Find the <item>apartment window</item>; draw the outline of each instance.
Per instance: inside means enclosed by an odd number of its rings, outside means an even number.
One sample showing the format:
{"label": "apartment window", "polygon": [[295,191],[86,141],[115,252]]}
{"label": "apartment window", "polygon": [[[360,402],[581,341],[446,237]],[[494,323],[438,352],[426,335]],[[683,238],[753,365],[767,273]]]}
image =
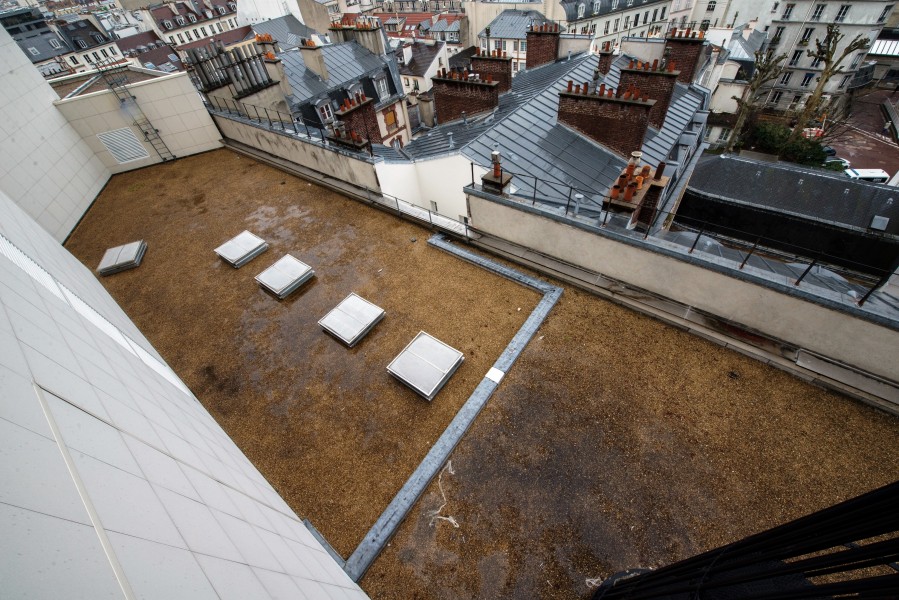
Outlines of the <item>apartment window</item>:
{"label": "apartment window", "polygon": [[109,58],[109,56],[106,49],[101,49],[101,54],[102,54],[104,58]]}
{"label": "apartment window", "polygon": [[403,81],[404,87],[409,87],[410,83],[408,78],[404,78]]}
{"label": "apartment window", "polygon": [[193,39],[190,31],[188,30],[184,32],[184,33],[188,41],[193,41]]}
{"label": "apartment window", "polygon": [[386,78],[383,77],[375,80],[376,89],[380,100],[382,101],[389,97],[390,94]]}
{"label": "apartment window", "polygon": [[801,40],[802,41],[808,43],[810,40],[814,32],[814,28],[806,28],[803,33]]}
{"label": "apartment window", "polygon": [[581,28],[581,32],[579,32],[583,35],[586,35],[587,33],[587,27],[586,25]]}
{"label": "apartment window", "polygon": [[599,0],[594,0],[593,5],[593,13],[598,13],[600,9],[600,4]]}
{"label": "apartment window", "polygon": [[86,54],[82,56],[88,63],[92,63],[94,62],[89,54]]}
{"label": "apartment window", "polygon": [[610,22],[605,20],[603,34],[606,35],[609,33],[610,27]]}
{"label": "apartment window", "polygon": [[92,38],[98,43],[103,43],[104,39],[102,35],[98,34],[92,34]]}
{"label": "apartment window", "polygon": [[789,82],[791,78],[792,74],[792,72],[785,72],[781,77],[779,81],[780,85],[787,85]]}
{"label": "apartment window", "polygon": [[175,37],[173,36],[169,36],[169,42],[170,44],[174,45],[176,44]]}
{"label": "apartment window", "polygon": [[177,34],[179,42],[179,43],[183,44],[184,43],[184,39],[181,33],[179,33]]}
{"label": "apartment window", "polygon": [[176,22],[179,26],[183,26],[185,23],[183,16],[177,16],[176,18]]}
{"label": "apartment window", "polygon": [[846,18],[851,7],[851,5],[841,5],[835,18],[835,22],[844,22]]}
{"label": "apartment window", "polygon": [[780,91],[774,91],[769,99],[769,103],[773,105],[777,105],[779,103],[782,96],[782,92]]}
{"label": "apartment window", "polygon": [[793,3],[788,3],[785,7],[782,17],[783,20],[789,20],[791,17],[796,5]]}
{"label": "apartment window", "polygon": [[512,68],[513,72],[517,72],[518,70],[518,61],[513,61],[512,64]]}
{"label": "apartment window", "polygon": [[858,66],[861,60],[862,56],[862,54],[856,54],[853,59],[851,63],[849,68],[852,69],[856,69]]}
{"label": "apartment window", "polygon": [[111,46],[109,47],[109,51],[112,55],[116,55],[117,53],[115,46]]}
{"label": "apartment window", "polygon": [[823,15],[824,10],[826,5],[822,4],[817,4],[811,17],[811,20],[816,21],[820,21]]}
{"label": "apartment window", "polygon": [[731,128],[723,127],[718,137],[718,141],[726,141],[730,136],[731,132]]}
{"label": "apartment window", "polygon": [[171,21],[167,20],[166,20],[162,22],[164,23],[163,24],[166,29],[169,30],[173,29],[173,25]]}
{"label": "apartment window", "polygon": [[706,12],[714,12],[717,4],[715,0],[710,0],[707,5]]}
{"label": "apartment window", "polygon": [[793,54],[789,63],[790,66],[796,66],[801,58],[802,58],[803,52],[802,50],[796,50]]}
{"label": "apartment window", "polygon": [[774,2],[772,6],[771,13],[775,13],[779,7],[780,2]]}
{"label": "apartment window", "polygon": [[790,103],[788,107],[788,110],[793,110],[798,106],[802,99],[802,95],[795,95]]}
{"label": "apartment window", "polygon": [[330,102],[325,101],[318,108],[319,114],[323,123],[330,123],[333,119],[333,111]]}
{"label": "apartment window", "polygon": [[77,42],[78,46],[83,49],[85,49],[88,47],[87,43],[83,40],[82,39],[78,39]]}
{"label": "apartment window", "polygon": [[841,89],[845,87],[850,80],[851,79],[851,75],[846,75],[842,78],[841,82],[838,87]]}
{"label": "apartment window", "polygon": [[225,7],[221,6],[219,6],[218,5],[217,10],[220,15],[222,15],[226,14],[226,11]]}
{"label": "apartment window", "polygon": [[645,26],[645,24],[649,23],[649,11],[646,11],[644,14],[643,22]]}
{"label": "apartment window", "polygon": [[618,32],[619,28],[619,23],[620,19],[616,18],[614,21],[613,26],[613,32]]}
{"label": "apartment window", "polygon": [[192,24],[197,22],[196,16],[195,15],[191,13],[192,14],[188,14],[188,18]]}
{"label": "apartment window", "polygon": [[660,20],[665,20],[666,16],[666,7],[663,6],[661,9],[660,18]]}
{"label": "apartment window", "polygon": [[208,35],[206,30],[204,26],[201,26],[200,29],[203,37],[207,37]]}
{"label": "apartment window", "polygon": [[217,28],[219,33],[222,33],[223,31],[223,27],[221,22],[219,22],[215,24]]}
{"label": "apartment window", "polygon": [[55,39],[50,39],[49,42],[50,46],[55,49],[60,49],[61,45],[59,41]]}
{"label": "apartment window", "polygon": [[519,50],[519,42],[518,40],[514,40],[513,43],[513,51],[518,52]]}
{"label": "apartment window", "polygon": [[70,62],[74,65],[78,65],[79,63],[79,62],[76,56],[73,55],[69,57]]}
{"label": "apartment window", "polygon": [[527,42],[523,40],[521,41],[520,42],[520,51],[522,52],[526,52],[527,50]]}
{"label": "apartment window", "polygon": [[100,58],[97,52],[92,52],[92,54],[93,58],[97,61],[100,61]]}
{"label": "apartment window", "polygon": [[494,48],[497,50],[505,51],[506,49],[506,40],[495,40],[494,43]]}
{"label": "apartment window", "polygon": [[624,29],[626,30],[630,28],[630,21],[631,17],[630,16],[626,16],[624,22]]}
{"label": "apartment window", "polygon": [[803,79],[801,83],[801,87],[808,87],[813,79],[814,77],[814,73],[806,73],[803,77]]}
{"label": "apartment window", "polygon": [[709,19],[705,19],[701,22],[700,26],[700,30],[705,31],[709,29],[710,25],[710,21]]}
{"label": "apartment window", "polygon": [[595,36],[596,30],[596,23],[592,23],[590,27],[589,33],[591,36]]}
{"label": "apartment window", "polygon": [[392,131],[398,128],[397,116],[395,110],[391,109],[391,110],[385,112],[384,114],[385,124],[388,131]]}
{"label": "apartment window", "polygon": [[236,11],[236,4],[233,2],[229,2],[228,5],[229,9],[232,11]]}
{"label": "apartment window", "polygon": [[196,28],[192,30],[193,35],[198,39],[202,38],[201,37]]}
{"label": "apartment window", "polygon": [[887,5],[883,10],[879,18],[878,19],[878,23],[881,23],[886,21],[887,17],[893,8],[893,5]]}
{"label": "apartment window", "polygon": [[579,19],[584,17],[585,13],[585,4],[581,2],[578,6],[577,13],[577,18]]}
{"label": "apartment window", "polygon": [[819,68],[822,61],[823,60],[819,58],[815,58],[812,62],[811,67],[814,68]]}
{"label": "apartment window", "polygon": [[785,27],[781,26],[780,26],[776,28],[774,35],[772,39],[772,43],[778,43],[781,39],[785,31]]}

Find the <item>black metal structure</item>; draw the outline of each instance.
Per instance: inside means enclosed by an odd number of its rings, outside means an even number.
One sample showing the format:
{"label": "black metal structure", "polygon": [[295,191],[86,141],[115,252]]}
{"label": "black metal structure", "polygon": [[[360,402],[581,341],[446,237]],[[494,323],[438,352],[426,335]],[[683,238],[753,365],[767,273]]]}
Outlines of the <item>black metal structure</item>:
{"label": "black metal structure", "polygon": [[788,523],[654,571],[636,570],[617,574],[604,582],[593,596],[594,600],[647,599],[692,600],[776,600],[854,598],[867,599],[899,599],[899,497],[899,481],[881,488]]}

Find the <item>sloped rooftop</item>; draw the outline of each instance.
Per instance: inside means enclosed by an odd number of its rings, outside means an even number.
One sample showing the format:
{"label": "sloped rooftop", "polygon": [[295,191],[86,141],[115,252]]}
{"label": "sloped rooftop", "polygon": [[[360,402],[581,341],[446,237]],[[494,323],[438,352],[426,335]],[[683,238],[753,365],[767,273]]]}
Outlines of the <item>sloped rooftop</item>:
{"label": "sloped rooftop", "polygon": [[[534,10],[523,11],[519,10],[509,9],[500,13],[489,25],[491,38],[498,39],[502,38],[507,39],[525,39],[528,28],[533,23],[540,24],[548,21],[544,15],[538,11]],[[486,28],[479,33],[479,37],[486,37]]]}
{"label": "sloped rooftop", "polygon": [[294,15],[288,15],[279,18],[261,22],[252,25],[253,30],[259,34],[270,34],[274,39],[278,41],[282,50],[286,50],[297,47],[301,44],[301,39],[307,39],[319,33],[302,23]]}
{"label": "sloped rooftop", "polygon": [[279,55],[293,91],[294,97],[298,102],[324,93],[333,88],[356,80],[373,71],[387,68],[386,62],[353,40],[352,42],[321,46],[321,50],[329,77],[324,81],[319,75],[306,67],[299,49],[290,50]]}
{"label": "sloped rooftop", "polygon": [[699,193],[753,206],[863,230],[868,230],[874,215],[890,218],[886,233],[895,236],[899,235],[899,189],[886,185],[850,180],[844,174],[803,168],[784,163],[766,163],[732,155],[701,157],[689,183],[689,188]]}

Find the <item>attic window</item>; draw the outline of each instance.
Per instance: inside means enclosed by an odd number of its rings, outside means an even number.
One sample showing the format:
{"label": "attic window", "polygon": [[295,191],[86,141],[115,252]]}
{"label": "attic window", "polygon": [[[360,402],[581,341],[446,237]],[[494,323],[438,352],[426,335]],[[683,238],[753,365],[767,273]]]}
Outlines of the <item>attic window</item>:
{"label": "attic window", "polygon": [[176,19],[177,24],[180,26],[185,24],[185,20],[184,20],[183,16],[177,16]]}
{"label": "attic window", "polygon": [[79,47],[83,49],[89,48],[86,42],[82,39],[78,39],[77,42]]}
{"label": "attic window", "polygon": [[585,9],[586,7],[584,3],[580,3],[578,6],[577,11],[577,18],[583,18],[585,14]]}
{"label": "attic window", "polygon": [[49,39],[49,44],[52,48],[56,49],[60,49],[61,45],[59,41],[55,39]]}
{"label": "attic window", "polygon": [[35,56],[39,55],[40,54],[38,50],[37,49],[33,47],[29,47],[28,49],[31,54]]}
{"label": "attic window", "polygon": [[227,14],[226,13],[226,8],[222,6],[218,6],[217,9],[218,13],[221,15]]}
{"label": "attic window", "polygon": [[319,102],[316,108],[323,123],[330,123],[334,120],[333,111],[329,100],[324,100]]}
{"label": "attic window", "polygon": [[236,4],[232,2],[230,2],[229,1],[228,6],[232,11],[236,11]]}
{"label": "attic window", "polygon": [[166,29],[170,30],[173,29],[173,25],[171,21],[167,20],[163,21],[163,25],[164,25]]}
{"label": "attic window", "polygon": [[196,16],[193,14],[188,14],[188,18],[192,24],[197,22]]}
{"label": "attic window", "polygon": [[386,100],[390,95],[390,94],[386,77],[381,77],[374,80],[375,85],[380,101]]}
{"label": "attic window", "polygon": [[94,33],[96,34],[92,34],[93,39],[98,43],[103,43],[104,41],[102,35],[98,34]]}

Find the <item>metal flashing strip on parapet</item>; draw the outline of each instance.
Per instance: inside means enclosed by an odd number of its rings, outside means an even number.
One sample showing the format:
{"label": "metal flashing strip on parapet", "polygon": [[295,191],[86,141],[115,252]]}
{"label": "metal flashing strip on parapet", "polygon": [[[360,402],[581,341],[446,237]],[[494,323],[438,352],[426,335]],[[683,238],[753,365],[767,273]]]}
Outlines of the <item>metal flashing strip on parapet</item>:
{"label": "metal flashing strip on parapet", "polygon": [[392,537],[412,507],[438,472],[492,395],[502,377],[512,366],[545,319],[562,294],[563,289],[517,271],[506,266],[448,242],[443,234],[435,234],[428,240],[428,244],[541,293],[543,297],[502,353],[493,366],[455,416],[425,457],[386,508],[344,565],[344,569],[353,581],[359,581]]}

